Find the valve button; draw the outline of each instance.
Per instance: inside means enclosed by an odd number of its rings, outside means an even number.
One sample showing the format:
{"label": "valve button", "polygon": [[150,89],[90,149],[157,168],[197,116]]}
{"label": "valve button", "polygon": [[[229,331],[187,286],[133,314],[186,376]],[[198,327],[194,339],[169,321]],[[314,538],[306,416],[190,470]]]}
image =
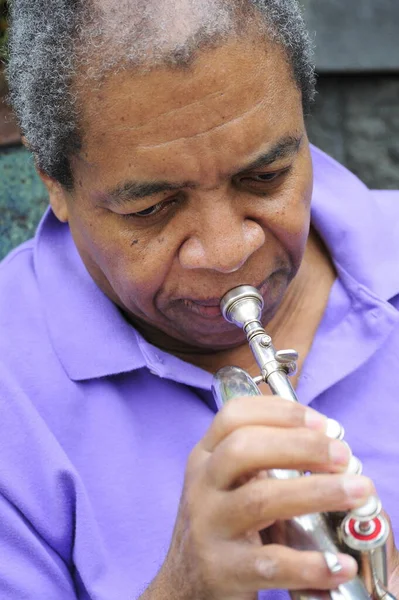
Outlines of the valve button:
{"label": "valve button", "polygon": [[382,510],[382,506],[379,498],[375,496],[371,496],[367,502],[362,506],[357,508],[350,511],[351,516],[359,521],[367,521],[372,520],[379,516]]}
{"label": "valve button", "polygon": [[281,350],[276,352],[275,357],[278,362],[282,364],[289,364],[297,361],[299,356],[297,351],[293,350],[294,349],[290,349],[286,350]]}

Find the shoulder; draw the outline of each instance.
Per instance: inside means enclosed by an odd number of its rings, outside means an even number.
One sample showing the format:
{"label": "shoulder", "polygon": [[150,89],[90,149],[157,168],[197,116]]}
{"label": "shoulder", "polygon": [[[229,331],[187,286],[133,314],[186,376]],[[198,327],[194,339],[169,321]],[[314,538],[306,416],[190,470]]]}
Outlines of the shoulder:
{"label": "shoulder", "polygon": [[28,271],[33,272],[33,262],[34,240],[31,239],[11,251],[0,263],[0,287],[6,285],[7,281],[11,281],[14,279],[13,274],[16,270],[22,270],[27,273]]}
{"label": "shoulder", "polygon": [[311,149],[314,168],[314,187],[312,201],[312,222],[324,241],[339,272],[346,271],[352,278],[355,286],[360,284],[385,301],[390,300],[399,294],[399,191],[383,191],[371,190],[355,175],[342,165],[312,145]]}
{"label": "shoulder", "polygon": [[378,204],[385,213],[391,211],[399,213],[399,190],[384,190],[370,189],[353,173],[347,168],[336,160],[315,146],[311,145],[311,152],[314,168],[315,184],[323,182],[326,187],[331,186],[340,190],[342,189],[342,184],[354,186],[359,194],[367,194],[374,202]]}
{"label": "shoulder", "polygon": [[42,320],[41,301],[34,263],[34,241],[30,240],[12,251],[0,264],[0,361],[9,354],[10,350],[18,345],[21,350],[21,340],[24,334],[29,339],[31,333],[41,326]]}
{"label": "shoulder", "polygon": [[[3,378],[11,384],[7,391],[3,384],[3,396],[12,396],[13,389],[16,394],[25,394],[31,406],[43,414],[43,404],[48,396],[47,391],[55,380],[65,382],[65,376],[54,351],[49,334],[45,313],[45,305],[46,299],[41,292],[36,270],[35,257],[35,240],[30,240],[12,251],[0,264],[0,365],[5,374]],[[1,404],[1,411],[6,408],[4,397]]]}
{"label": "shoulder", "polygon": [[0,262],[0,318],[11,311],[15,312],[16,307],[15,303],[16,301],[18,306],[20,300],[26,300],[37,292],[37,285],[34,266],[34,240],[29,240],[15,249]]}
{"label": "shoulder", "polygon": [[[75,598],[74,585],[71,575],[73,571],[72,557],[75,543],[73,532],[77,519],[83,515],[84,524],[92,518],[86,506],[85,492],[77,472],[61,445],[46,424],[29,397],[29,390],[24,390],[13,372],[0,361],[0,488],[0,519],[1,523],[0,552],[5,557],[12,555],[20,570],[12,568],[9,560],[2,561],[0,568],[1,589],[7,588],[7,598],[71,598]],[[90,533],[90,527],[86,527],[85,533]],[[99,540],[90,540],[95,545]]]}
{"label": "shoulder", "polygon": [[42,320],[41,301],[34,263],[34,241],[30,240],[12,251],[0,264],[0,361],[10,353],[17,346],[22,347],[21,339],[25,336],[26,343],[34,331],[41,328]]}

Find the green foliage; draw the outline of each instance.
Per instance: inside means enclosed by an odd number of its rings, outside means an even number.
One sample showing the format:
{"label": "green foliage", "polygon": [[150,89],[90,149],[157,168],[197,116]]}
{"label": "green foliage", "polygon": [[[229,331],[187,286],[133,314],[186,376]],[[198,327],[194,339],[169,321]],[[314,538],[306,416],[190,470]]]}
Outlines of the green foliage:
{"label": "green foliage", "polygon": [[7,17],[8,15],[7,0],[0,0],[0,60],[6,58],[7,38]]}

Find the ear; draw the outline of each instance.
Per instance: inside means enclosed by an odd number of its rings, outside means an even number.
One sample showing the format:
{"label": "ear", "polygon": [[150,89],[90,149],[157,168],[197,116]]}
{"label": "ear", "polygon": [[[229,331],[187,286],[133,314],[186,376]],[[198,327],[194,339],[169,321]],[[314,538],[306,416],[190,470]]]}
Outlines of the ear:
{"label": "ear", "polygon": [[49,176],[44,173],[40,170],[38,170],[39,176],[47,189],[49,196],[51,206],[54,213],[58,219],[62,222],[67,223],[69,219],[68,211],[68,207],[66,193],[61,184]]}

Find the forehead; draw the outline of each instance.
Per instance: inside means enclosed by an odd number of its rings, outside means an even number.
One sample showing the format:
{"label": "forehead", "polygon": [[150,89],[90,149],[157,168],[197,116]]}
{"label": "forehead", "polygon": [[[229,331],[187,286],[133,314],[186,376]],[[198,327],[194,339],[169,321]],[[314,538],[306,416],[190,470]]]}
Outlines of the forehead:
{"label": "forehead", "polygon": [[199,177],[202,169],[209,173],[209,161],[217,169],[222,155],[238,161],[250,159],[252,155],[258,154],[260,146],[271,143],[299,129],[302,121],[301,97],[293,79],[291,70],[282,51],[277,47],[245,40],[228,42],[219,48],[202,52],[194,64],[187,70],[159,69],[145,73],[119,73],[107,78],[101,89],[97,91],[87,90],[83,97],[84,156],[93,173],[101,169],[101,177],[105,178],[112,162],[120,175],[126,170],[147,178],[166,176],[184,164],[185,170],[193,169]]}

